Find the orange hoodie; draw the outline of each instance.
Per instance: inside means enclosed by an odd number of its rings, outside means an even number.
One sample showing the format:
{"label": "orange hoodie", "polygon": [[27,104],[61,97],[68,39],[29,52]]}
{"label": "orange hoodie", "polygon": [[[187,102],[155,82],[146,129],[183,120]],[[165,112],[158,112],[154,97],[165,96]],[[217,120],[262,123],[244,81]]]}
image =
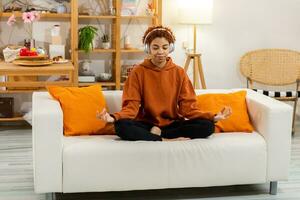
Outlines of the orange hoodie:
{"label": "orange hoodie", "polygon": [[168,125],[175,120],[186,118],[189,119],[200,118],[213,120],[214,114],[200,111],[197,106],[196,96],[192,85],[183,68],[180,67],[173,63],[171,58],[168,58],[166,65],[162,68],[155,66],[149,59],[145,59],[144,62],[137,66],[131,71],[130,75],[126,81],[123,91],[122,102],[122,107],[121,111],[113,114],[116,120],[125,118],[145,121],[150,122],[160,127]]}

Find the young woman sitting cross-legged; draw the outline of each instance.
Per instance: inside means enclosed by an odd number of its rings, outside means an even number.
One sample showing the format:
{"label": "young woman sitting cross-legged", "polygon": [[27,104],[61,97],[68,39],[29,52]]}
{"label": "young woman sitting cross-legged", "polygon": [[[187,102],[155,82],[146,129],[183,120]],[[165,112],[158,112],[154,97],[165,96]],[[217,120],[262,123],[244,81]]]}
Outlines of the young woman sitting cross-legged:
{"label": "young woman sitting cross-legged", "polygon": [[227,118],[232,112],[230,107],[224,107],[217,115],[207,112],[202,112],[197,106],[196,95],[193,87],[187,75],[182,67],[176,65],[168,55],[174,50],[175,37],[169,28],[161,26],[156,26],[148,28],[143,37],[143,42],[145,46],[145,51],[150,56],[133,69],[125,83],[123,91],[122,104],[122,108],[120,112],[111,114],[107,113],[105,109],[97,114],[98,119],[115,124],[116,133],[121,139],[126,140],[168,141],[194,139],[195,138],[206,138],[214,132],[214,122]]}

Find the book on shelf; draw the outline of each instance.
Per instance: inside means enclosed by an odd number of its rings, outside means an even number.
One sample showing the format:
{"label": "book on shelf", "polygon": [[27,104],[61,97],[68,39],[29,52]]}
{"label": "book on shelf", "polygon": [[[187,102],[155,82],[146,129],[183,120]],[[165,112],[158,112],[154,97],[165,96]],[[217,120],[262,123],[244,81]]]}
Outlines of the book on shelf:
{"label": "book on shelf", "polygon": [[95,82],[95,76],[79,76],[78,79],[79,82]]}

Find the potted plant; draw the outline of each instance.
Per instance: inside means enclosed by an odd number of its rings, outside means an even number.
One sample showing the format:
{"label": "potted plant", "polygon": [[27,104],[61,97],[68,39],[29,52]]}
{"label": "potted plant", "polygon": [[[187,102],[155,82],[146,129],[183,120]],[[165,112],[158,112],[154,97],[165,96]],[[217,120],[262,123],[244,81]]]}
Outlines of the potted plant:
{"label": "potted plant", "polygon": [[109,49],[110,47],[110,40],[108,34],[103,34],[103,36],[101,38],[102,44],[102,48],[105,49]]}
{"label": "potted plant", "polygon": [[88,25],[83,27],[78,30],[79,38],[78,48],[81,50],[83,50],[87,53],[88,52],[94,48],[93,45],[93,41],[96,35],[98,35],[97,32],[98,29],[97,28],[93,26]]}

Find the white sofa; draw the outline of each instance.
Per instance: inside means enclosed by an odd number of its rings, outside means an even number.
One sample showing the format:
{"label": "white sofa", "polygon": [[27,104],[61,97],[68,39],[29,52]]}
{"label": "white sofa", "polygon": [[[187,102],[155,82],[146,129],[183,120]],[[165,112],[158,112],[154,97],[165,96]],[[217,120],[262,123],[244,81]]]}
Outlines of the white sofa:
{"label": "white sofa", "polygon": [[[67,193],[135,190],[194,187],[219,186],[245,184],[254,184],[271,182],[270,193],[276,195],[277,181],[287,180],[290,157],[291,139],[292,110],[291,106],[254,92],[248,89],[246,101],[251,119],[256,131],[252,133],[226,133],[214,134],[207,139],[197,139],[186,141],[167,142],[131,141],[122,141],[115,135],[64,137],[63,132],[63,114],[58,102],[52,99],[47,92],[33,92],[33,154],[34,176],[34,188],[36,193]],[[122,91],[103,91],[110,111],[114,112],[120,110]],[[196,94],[209,93],[232,92],[236,90],[197,90]]]}

